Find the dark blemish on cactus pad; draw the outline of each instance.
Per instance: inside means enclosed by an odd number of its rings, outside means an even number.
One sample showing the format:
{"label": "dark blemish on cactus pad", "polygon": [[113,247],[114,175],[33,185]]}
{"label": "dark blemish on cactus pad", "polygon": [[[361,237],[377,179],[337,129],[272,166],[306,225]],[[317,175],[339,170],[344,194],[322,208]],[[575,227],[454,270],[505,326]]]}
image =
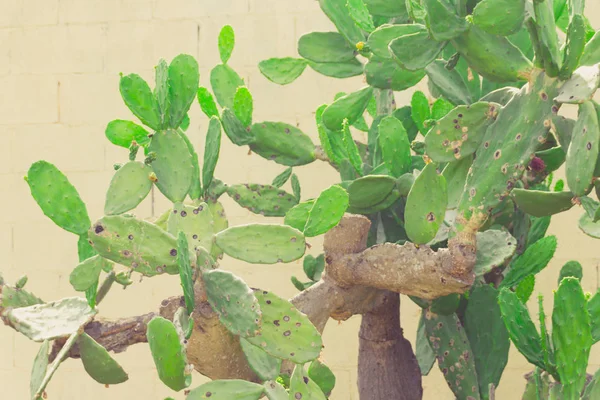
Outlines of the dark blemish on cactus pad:
{"label": "dark blemish on cactus pad", "polygon": [[497,159],[499,159],[501,155],[501,150],[496,150],[494,154],[494,158]]}
{"label": "dark blemish on cactus pad", "polygon": [[170,251],[170,255],[172,256],[176,256],[177,254],[177,250],[175,249],[171,249]]}
{"label": "dark blemish on cactus pad", "polygon": [[546,101],[548,99],[548,95],[544,92],[543,91],[540,95],[542,99],[542,100]]}
{"label": "dark blemish on cactus pad", "polygon": [[131,256],[131,252],[128,250],[123,250],[122,252],[123,256],[127,257]]}
{"label": "dark blemish on cactus pad", "polygon": [[183,210],[182,210],[180,214],[182,216],[180,217],[185,217],[187,216],[187,212]]}
{"label": "dark blemish on cactus pad", "polygon": [[280,326],[280,321],[278,320],[274,320],[273,323],[275,326]]}
{"label": "dark blemish on cactus pad", "polygon": [[288,330],[286,331],[282,334],[286,337],[290,336],[291,335],[291,331]]}
{"label": "dark blemish on cactus pad", "polygon": [[269,293],[267,291],[263,291],[263,295],[267,295]]}
{"label": "dark blemish on cactus pad", "polygon": [[590,150],[591,150],[592,146],[592,143],[590,142],[588,142],[586,146],[587,149]]}
{"label": "dark blemish on cactus pad", "polygon": [[131,267],[135,269],[136,268],[138,267],[138,263],[136,262],[132,262]]}
{"label": "dark blemish on cactus pad", "polygon": [[96,225],[95,229],[95,233],[98,234],[99,234],[104,231],[104,227],[98,224],[99,225]]}
{"label": "dark blemish on cactus pad", "polygon": [[295,325],[297,326],[295,327],[299,327],[297,328],[301,327],[301,323],[299,322],[298,321]]}
{"label": "dark blemish on cactus pad", "polygon": [[212,393],[210,392],[206,392],[205,395],[207,397],[211,397],[212,395]]}
{"label": "dark blemish on cactus pad", "polygon": [[173,211],[174,214],[177,214],[178,211],[175,209]]}
{"label": "dark blemish on cactus pad", "polygon": [[134,237],[131,233],[129,236],[128,234],[128,239],[131,240],[133,240]]}
{"label": "dark blemish on cactus pad", "polygon": [[286,128],[285,131],[285,133],[289,134],[290,133],[290,129],[288,128]]}
{"label": "dark blemish on cactus pad", "polygon": [[558,107],[556,106],[552,106],[551,111],[552,109],[552,113],[556,114],[558,111]]}
{"label": "dark blemish on cactus pad", "polygon": [[289,322],[290,321],[290,317],[288,316],[284,316],[283,319],[285,322]]}
{"label": "dark blemish on cactus pad", "polygon": [[293,243],[295,243],[297,240],[297,238],[295,237],[293,237],[289,240]]}
{"label": "dark blemish on cactus pad", "polygon": [[296,392],[294,396],[295,398],[295,399],[299,400],[302,399],[302,394],[298,392]]}
{"label": "dark blemish on cactus pad", "polygon": [[522,137],[522,134],[520,133],[518,134],[517,134],[515,138],[518,142],[519,139],[520,141]]}
{"label": "dark blemish on cactus pad", "polygon": [[272,303],[271,300],[267,300],[266,303],[267,304],[271,304]]}
{"label": "dark blemish on cactus pad", "polygon": [[198,239],[198,235],[196,234],[195,234],[191,237],[194,239]]}
{"label": "dark blemish on cactus pad", "polygon": [[305,384],[308,384],[309,380],[309,378],[305,376],[303,378]]}
{"label": "dark blemish on cactus pad", "polygon": [[489,142],[485,141],[487,142],[484,142],[484,148],[486,148],[486,150],[489,146]]}
{"label": "dark blemish on cactus pad", "polygon": [[431,213],[428,213],[426,218],[428,222],[432,222],[435,221],[435,216],[433,212],[429,212]]}

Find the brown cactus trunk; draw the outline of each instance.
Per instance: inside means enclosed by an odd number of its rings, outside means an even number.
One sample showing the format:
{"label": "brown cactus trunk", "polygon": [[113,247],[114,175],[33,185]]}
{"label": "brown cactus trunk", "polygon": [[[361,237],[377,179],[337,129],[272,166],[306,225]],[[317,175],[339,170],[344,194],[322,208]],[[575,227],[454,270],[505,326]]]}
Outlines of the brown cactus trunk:
{"label": "brown cactus trunk", "polygon": [[400,313],[399,308],[400,302],[398,294],[389,292],[385,297],[383,303],[373,311],[363,315],[359,335],[358,378],[358,387],[361,400],[422,400],[423,393],[420,370],[410,343],[404,338],[402,329],[400,325]]}

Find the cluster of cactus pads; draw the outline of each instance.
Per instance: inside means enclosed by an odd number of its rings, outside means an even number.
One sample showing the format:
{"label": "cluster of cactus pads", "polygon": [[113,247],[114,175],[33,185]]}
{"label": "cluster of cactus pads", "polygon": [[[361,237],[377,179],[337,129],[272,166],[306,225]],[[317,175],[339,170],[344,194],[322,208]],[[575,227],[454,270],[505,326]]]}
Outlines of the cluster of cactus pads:
{"label": "cluster of cactus pads", "polygon": [[[322,278],[326,255],[305,255],[306,238],[322,235],[338,224],[346,212],[365,215],[372,221],[368,244],[391,243],[447,248],[450,240],[460,242],[476,231],[475,284],[465,293],[429,300],[411,297],[422,309],[415,351],[422,374],[427,375],[436,361],[457,400],[493,399],[513,344],[534,367],[523,399],[600,399],[600,373],[586,380],[590,346],[600,339],[600,292],[593,296],[584,293],[580,283],[583,274],[581,264],[569,261],[561,271],[548,330],[541,296],[539,300],[539,332],[526,306],[535,288],[536,275],[549,264],[557,247],[556,237],[545,235],[552,216],[576,206],[584,209],[578,226],[587,235],[600,239],[600,203],[592,197],[600,197],[600,106],[591,99],[600,84],[600,38],[584,16],[584,0],[319,0],[320,7],[338,30],[305,34],[298,40],[298,58],[272,58],[258,64],[264,77],[283,86],[299,78],[307,66],[323,75],[336,78],[364,75],[368,86],[351,93],[342,93],[315,111],[319,146],[298,127],[281,122],[253,122],[253,97],[239,74],[228,64],[235,42],[233,28],[224,26],[217,41],[222,63],[210,71],[210,89],[199,85],[198,63],[188,54],[157,63],[154,90],[137,74],[121,76],[120,91],[126,105],[142,124],[118,119],[107,124],[106,138],[128,151],[127,162],[117,165],[106,195],[104,216],[92,223],[77,191],[59,169],[44,160],[32,165],[25,179],[44,214],[62,228],[76,235],[80,264],[74,268],[69,281],[84,296],[46,303],[23,288],[26,278],[12,286],[2,283],[0,310],[13,327],[42,346],[32,369],[31,398],[37,400],[72,346],[78,345],[85,371],[101,384],[119,384],[129,377],[105,349],[82,330],[97,314],[97,305],[113,285],[131,286],[134,273],[149,277],[165,274],[180,275],[185,303],[171,321],[158,316],[148,323],[147,338],[161,381],[177,392],[190,387],[192,367],[186,357],[187,342],[194,334],[194,310],[200,289],[222,324],[238,340],[257,381],[215,380],[189,391],[186,399],[326,399],[336,380],[319,358],[323,342],[318,331],[291,303],[267,291],[249,288],[242,279],[218,267],[224,255],[255,264],[288,263],[302,258],[308,283],[292,277],[293,284],[302,292]],[[223,131],[232,144],[244,146],[265,159],[286,167],[271,183],[227,184],[214,177]],[[293,168],[323,159],[340,173],[340,181],[312,199],[301,200],[300,182]],[[254,224],[230,227],[219,199],[224,194],[254,214],[284,218],[284,224]],[[188,111],[196,99],[208,120],[202,161],[186,133],[189,124]],[[147,222],[131,213],[156,189],[174,204],[157,219]],[[415,91],[410,104],[396,109],[392,93],[413,87],[427,76],[430,96]],[[52,363],[48,363],[49,343],[56,339],[67,340]],[[578,106],[576,121],[558,114],[563,103]],[[282,375],[282,361],[295,364],[292,375]],[[567,183],[552,176],[564,163]],[[356,131],[366,132],[367,144],[354,139]]]}

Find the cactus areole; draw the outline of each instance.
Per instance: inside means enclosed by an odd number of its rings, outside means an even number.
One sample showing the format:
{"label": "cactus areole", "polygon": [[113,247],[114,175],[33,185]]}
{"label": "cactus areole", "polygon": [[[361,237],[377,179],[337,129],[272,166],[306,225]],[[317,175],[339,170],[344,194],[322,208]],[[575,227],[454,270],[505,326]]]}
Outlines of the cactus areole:
{"label": "cactus areole", "polygon": [[[511,343],[532,364],[524,399],[599,399],[600,374],[585,380],[591,346],[600,340],[600,292],[593,296],[581,289],[587,266],[572,260],[561,269],[552,311],[547,316],[540,296],[538,325],[525,305],[534,293],[537,274],[550,263],[558,246],[555,236],[545,236],[553,214],[579,208],[581,233],[600,239],[600,107],[593,99],[600,83],[600,36],[585,17],[583,0],[382,1],[378,0],[318,0],[335,31],[305,33],[299,38],[297,56],[264,60],[257,66],[266,79],[280,86],[303,80],[306,68],[336,79],[364,75],[363,85],[338,94],[316,110],[314,128],[283,121],[256,121],[253,95],[229,61],[235,54],[235,32],[226,25],[217,38],[220,61],[207,76],[208,87],[201,87],[197,60],[182,54],[170,61],[158,60],[152,85],[135,73],[122,75],[118,89],[137,122],[115,119],[105,127],[108,141],[125,149],[107,191],[103,215],[89,215],[84,200],[59,167],[44,159],[31,165],[25,180],[42,212],[59,227],[75,235],[79,261],[68,279],[80,297],[42,300],[28,290],[26,276],[11,284],[0,277],[0,316],[5,324],[41,345],[32,370],[31,399],[42,398],[55,371],[66,357],[80,358],[87,373],[101,384],[122,384],[136,371],[125,371],[110,354],[147,341],[160,380],[171,389],[185,392],[188,399],[324,399],[336,396],[335,375],[319,358],[327,341],[320,336],[329,320],[361,315],[357,382],[361,400],[418,400],[424,396],[421,380],[437,362],[452,395],[459,400],[494,399],[507,363]],[[137,285],[136,276],[162,280],[165,274],[178,275],[182,290],[147,315],[111,320],[101,318],[97,307],[115,286]],[[300,259],[307,277],[289,277],[299,293],[288,300],[265,288],[249,287],[244,278],[226,270],[229,258],[284,269]],[[222,139],[246,148],[275,169],[272,182],[222,182],[216,175]],[[313,198],[303,198],[301,169],[312,162],[340,173],[339,183],[322,182],[322,192]],[[401,298],[422,308],[415,347],[404,338],[399,310]],[[268,220],[231,227],[221,200],[227,194],[232,203]],[[150,219],[138,215],[138,208],[148,197],[162,195],[173,204]],[[410,103],[397,107],[393,92],[411,88],[427,77],[428,93],[415,91]],[[192,369],[213,380],[192,387]],[[187,112],[197,106],[205,114],[192,125]],[[187,131],[191,125],[207,132],[201,142]],[[562,114],[562,103],[579,109],[572,119]],[[310,245],[310,238],[325,235],[322,250]],[[564,165],[567,179],[554,180],[554,172]]]}

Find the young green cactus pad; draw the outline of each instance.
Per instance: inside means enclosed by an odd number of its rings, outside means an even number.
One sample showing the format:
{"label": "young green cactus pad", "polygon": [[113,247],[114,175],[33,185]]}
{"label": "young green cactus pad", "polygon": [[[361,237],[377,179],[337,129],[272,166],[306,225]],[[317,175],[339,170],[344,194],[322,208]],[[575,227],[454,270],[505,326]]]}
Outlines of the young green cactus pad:
{"label": "young green cactus pad", "polygon": [[293,82],[302,74],[306,67],[307,63],[304,59],[301,59],[289,57],[283,58],[273,58],[261,61],[258,65],[259,70],[266,78],[275,83],[281,85],[286,85]]}
{"label": "young green cactus pad", "polygon": [[292,167],[288,167],[281,173],[274,178],[272,182],[272,186],[279,188],[280,188],[289,180],[291,176],[293,171]]}
{"label": "young green cactus pad", "polygon": [[281,368],[282,360],[278,358],[273,357],[257,346],[253,345],[243,338],[240,338],[240,344],[248,362],[251,368],[262,381],[275,380],[279,375]]}
{"label": "young green cactus pad", "polygon": [[245,338],[248,342],[259,347],[274,357],[290,360],[295,363],[304,363],[316,359],[321,352],[322,340],[319,333],[307,317],[299,311],[289,302],[267,291],[255,290],[255,295],[258,300],[262,314],[262,323],[259,333],[255,336]]}
{"label": "young green cactus pad", "polygon": [[175,327],[181,342],[190,338],[193,332],[194,323],[193,319],[184,307],[179,307],[175,313],[173,319],[173,323]]}
{"label": "young green cactus pad", "polygon": [[192,175],[191,184],[189,189],[188,194],[191,199],[195,201],[199,199],[202,194],[201,182],[200,181],[200,170],[198,156],[195,150],[193,145],[187,136],[184,132],[180,130],[179,134],[184,140],[191,156],[192,166]]}
{"label": "young green cactus pad", "polygon": [[326,128],[336,132],[342,130],[344,120],[347,120],[349,124],[353,123],[361,116],[362,116],[373,95],[373,88],[368,86],[357,91],[341,97],[335,101],[324,110],[322,116],[322,121]]}
{"label": "young green cactus pad", "polygon": [[413,95],[411,99],[410,117],[420,132],[425,136],[429,130],[424,127],[425,122],[431,118],[431,111],[428,98],[424,93],[420,91],[416,91]]}
{"label": "young green cactus pad", "polygon": [[174,58],[169,66],[168,71],[169,105],[169,127],[176,129],[181,125],[197,93],[199,80],[198,64],[192,56],[181,54]]}
{"label": "young green cactus pad", "polygon": [[436,354],[439,366],[450,388],[458,399],[480,399],[479,393],[478,380],[473,353],[469,344],[469,341],[458,317],[454,314],[446,316],[434,314],[430,310],[426,310],[424,321],[428,339],[432,348]]}
{"label": "young green cactus pad", "polygon": [[156,153],[156,157],[151,166],[157,177],[156,185],[165,196],[174,203],[183,201],[191,187],[194,176],[194,168],[192,164],[192,156],[189,151],[185,140],[177,130],[157,131],[152,137],[148,150]]}
{"label": "young green cactus pad", "polygon": [[250,149],[264,158],[286,166],[298,166],[310,163],[315,160],[315,147],[311,140],[307,135],[297,128],[289,124],[278,122],[260,122],[252,125],[251,132],[253,140],[250,144]]}
{"label": "young green cactus pad", "polygon": [[334,185],[323,191],[316,200],[309,212],[308,218],[303,231],[306,237],[311,237],[320,235],[325,233],[338,224],[342,218],[348,207],[349,201],[348,193],[338,185]]}
{"label": "young green cactus pad", "polygon": [[468,173],[473,161],[473,157],[471,156],[454,162],[449,162],[443,170],[442,174],[446,180],[448,191],[448,202],[447,209],[454,209],[458,206],[465,184]]}
{"label": "young green cactus pad", "polygon": [[553,4],[549,1],[536,1],[534,4],[535,19],[534,26],[537,34],[539,47],[538,52],[544,67],[549,76],[557,76],[561,65],[561,61],[560,52],[553,8]]}
{"label": "young green cactus pad", "polygon": [[195,305],[194,282],[194,271],[191,265],[189,248],[185,233],[183,231],[179,231],[177,242],[177,259],[179,268],[179,272],[181,284],[184,294],[184,298],[186,306],[187,312],[189,315],[193,312]]}
{"label": "young green cactus pad", "polygon": [[412,162],[410,146],[407,133],[401,121],[392,116],[389,116],[382,119],[378,126],[378,134],[379,144],[381,148],[383,161],[387,167],[392,176],[399,177],[409,171]]}
{"label": "young green cactus pad", "polygon": [[77,191],[64,174],[52,164],[45,161],[39,161],[32,164],[28,171],[26,179],[31,191],[32,195],[42,210],[44,214],[50,218],[55,224],[68,231],[82,236],[89,229],[90,221],[86,208]]}
{"label": "young green cactus pad", "polygon": [[137,118],[143,123],[154,130],[160,129],[161,122],[159,106],[156,98],[145,80],[135,73],[120,77],[120,93],[126,105]]}
{"label": "young green cactus pad", "polygon": [[600,33],[596,32],[592,39],[587,42],[583,53],[580,61],[580,65],[585,66],[591,66],[600,63],[600,51],[598,51],[600,48]]}
{"label": "young green cactus pad", "polygon": [[447,196],[447,188],[445,178],[437,172],[437,163],[429,163],[416,179],[408,195],[405,210],[405,227],[408,237],[416,244],[425,244],[434,238],[445,217],[445,213],[448,199]]}
{"label": "young green cactus pad", "polygon": [[359,28],[350,15],[346,6],[347,2],[346,0],[319,0],[321,9],[334,24],[338,30],[350,44],[355,45],[355,44],[365,40],[364,32]]}
{"label": "young green cactus pad", "polygon": [[239,184],[227,187],[227,194],[241,206],[249,210],[254,213],[269,216],[275,216],[280,217],[285,216],[286,212],[298,203],[297,198],[283,190],[270,185],[250,184]]}
{"label": "young green cactus pad", "polygon": [[242,380],[232,379],[230,380],[215,380],[204,384],[194,389],[187,395],[186,400],[257,400],[264,394],[264,387],[255,383]]}
{"label": "young green cactus pad", "polygon": [[173,390],[179,391],[189,386],[191,382],[191,376],[188,369],[185,352],[185,348],[180,341],[177,331],[173,323],[161,317],[155,317],[147,324],[147,337],[150,348],[159,377],[164,384]]}
{"label": "young green cactus pad", "polygon": [[110,185],[107,191],[105,205],[104,209],[105,215],[116,215],[124,213],[135,208],[146,198],[152,187],[151,175],[154,171],[149,166],[143,163],[134,161],[130,161],[117,170],[111,181]]}
{"label": "young green cactus pad", "polygon": [[591,331],[592,336],[594,344],[600,340],[600,291],[597,291],[591,298],[588,302],[587,307],[588,312],[590,317]]}
{"label": "young green cactus pad", "polygon": [[477,4],[473,11],[473,23],[483,30],[494,35],[503,36],[508,36],[517,32],[523,26],[526,0],[483,0]]}
{"label": "young green cactus pad", "polygon": [[309,213],[313,206],[315,200],[311,200],[304,202],[300,203],[292,208],[287,212],[283,223],[300,231],[303,231],[305,226],[308,219]]}
{"label": "young green cactus pad", "polygon": [[429,342],[423,321],[424,321],[426,310],[423,310],[420,317],[417,332],[415,350],[415,355],[417,359],[422,376],[428,375],[431,370],[436,359],[436,356]]}
{"label": "young green cactus pad", "polygon": [[432,37],[436,41],[441,42],[452,39],[464,32],[470,27],[466,20],[457,15],[455,4],[448,0],[424,0],[423,5],[427,13],[426,20],[427,26]]}
{"label": "young green cactus pad", "polygon": [[178,274],[177,253],[177,245],[175,237],[151,223],[128,216],[106,216],[96,222],[88,232],[89,239],[94,249],[104,258],[129,267],[145,276],[152,276],[163,273]]}
{"label": "young green cactus pad", "polygon": [[23,289],[18,289],[4,284],[2,292],[2,297],[0,302],[0,306],[7,308],[15,308],[31,306],[36,304],[40,304],[44,303],[42,300],[31,293]]}
{"label": "young green cactus pad", "polygon": [[236,116],[244,126],[250,126],[252,123],[253,103],[253,99],[251,94],[247,88],[242,86],[243,87],[238,87],[234,98],[233,111]]}
{"label": "young green cactus pad", "polygon": [[557,241],[555,236],[548,236],[539,240],[532,245],[528,247],[522,255],[516,258],[507,274],[505,276],[500,286],[508,288],[515,286],[523,279],[530,274],[536,274],[546,267],[554,255],[557,245]]}
{"label": "young green cactus pad", "polygon": [[199,87],[197,91],[197,98],[202,111],[208,118],[212,118],[214,116],[218,117],[219,113],[214,99],[212,95],[207,88],[203,87]]}
{"label": "young green cactus pad", "polygon": [[499,293],[498,300],[503,320],[512,342],[529,362],[543,369],[546,368],[542,348],[542,340],[532,321],[526,306],[519,300],[517,294],[506,288],[502,288]]}
{"label": "young green cactus pad", "polygon": [[436,60],[424,68],[429,78],[429,83],[435,85],[435,88],[446,98],[453,104],[460,105],[471,104],[473,101],[469,88],[461,75],[456,68],[449,71],[446,67],[447,63],[443,60]]}
{"label": "young green cactus pad", "polygon": [[579,228],[587,235],[594,238],[600,238],[600,222],[594,222],[592,218],[590,218],[588,214],[584,213],[580,218],[578,222]]}
{"label": "young green cactus pad", "polygon": [[[489,398],[488,386],[492,384],[497,387],[507,362],[510,344],[509,336],[504,324],[498,302],[498,290],[488,285],[478,285],[473,288],[470,294],[464,317],[466,333],[475,358],[475,363],[481,396],[484,400]],[[485,318],[485,323],[480,322]]]}
{"label": "young green cactus pad", "polygon": [[268,381],[264,383],[265,394],[269,400],[289,400],[289,394],[282,385],[275,381]]}
{"label": "young green cactus pad", "polygon": [[225,25],[221,30],[218,37],[218,47],[221,60],[223,64],[227,63],[232,53],[235,43],[235,36],[233,28],[229,25]]}
{"label": "young green cactus pad", "polygon": [[517,188],[512,191],[511,195],[518,207],[523,211],[530,215],[537,217],[549,216],[568,210],[573,207],[573,194],[570,192],[551,192],[521,189]]}
{"label": "young green cactus pad", "polygon": [[242,123],[235,115],[233,111],[228,108],[224,108],[222,114],[221,119],[221,123],[226,134],[233,144],[240,146],[246,145],[252,143],[254,140],[254,136],[249,129],[246,128]]}
{"label": "young green cactus pad", "polygon": [[583,269],[580,263],[574,260],[571,260],[564,264],[560,272],[558,280],[559,285],[563,278],[570,277],[575,277],[580,283],[583,277]]}
{"label": "young green cactus pad", "polygon": [[81,262],[71,273],[69,277],[69,280],[71,284],[76,291],[84,292],[97,283],[101,271],[107,268],[111,268],[112,263],[98,255],[96,255]]}
{"label": "young green cactus pad", "polygon": [[86,371],[93,379],[102,384],[110,385],[122,383],[128,380],[128,375],[118,363],[109,355],[108,351],[87,334],[84,333],[78,337],[78,344],[82,362]]}
{"label": "young green cactus pad", "polygon": [[311,32],[300,37],[298,43],[298,53],[304,58],[310,61],[318,63],[338,63],[350,61],[355,58],[355,49],[351,44],[346,41],[342,35],[336,32]]}
{"label": "young green cactus pad", "polygon": [[579,397],[586,380],[586,372],[592,340],[589,315],[586,306],[587,302],[579,281],[575,278],[569,278],[562,279],[559,287],[554,296],[554,307],[552,317],[552,339],[556,361],[556,368],[563,388],[562,393],[565,399],[574,399]]}
{"label": "young green cactus pad", "polygon": [[212,70],[210,76],[211,87],[219,105],[224,108],[232,109],[235,95],[238,87],[244,86],[244,82],[234,70],[227,65],[217,65]]}
{"label": "young green cactus pad", "polygon": [[45,340],[42,344],[34,360],[33,366],[32,368],[30,382],[30,397],[35,400],[35,394],[37,393],[41,386],[47,371],[48,365],[49,341]]}
{"label": "young green cactus pad", "polygon": [[574,195],[579,197],[587,194],[591,186],[597,159],[599,153],[600,127],[596,110],[592,101],[586,101],[579,106],[579,113],[577,121],[573,129],[572,139],[567,152],[566,169],[567,184]]}
{"label": "young green cactus pad", "polygon": [[182,230],[185,234],[191,250],[194,251],[198,248],[201,247],[208,251],[212,251],[215,231],[213,215],[208,207],[207,203],[201,203],[196,206],[192,206],[180,204],[174,205],[173,210],[169,216],[167,224],[167,231],[172,235],[176,237]]}
{"label": "young green cactus pad", "polygon": [[580,65],[580,60],[583,54],[586,43],[585,21],[583,15],[579,14],[575,14],[571,19],[568,27],[566,44],[565,45],[562,66],[559,75],[560,78],[564,80],[568,79],[576,68]]}
{"label": "young green cactus pad", "polygon": [[218,117],[211,117],[205,141],[202,174],[202,184],[205,192],[209,188],[212,182],[219,155],[221,142],[221,126]]}
{"label": "young green cactus pad", "polygon": [[389,44],[389,51],[395,61],[402,67],[408,70],[413,71],[421,70],[435,60],[446,44],[446,42],[438,42],[431,40],[426,27],[421,25],[419,30],[413,33],[403,35],[392,40]]}
{"label": "young green cactus pad", "polygon": [[220,232],[216,236],[216,243],[228,256],[252,263],[271,264],[279,262],[290,262],[300,258],[304,255],[306,245],[304,236],[300,231],[288,226],[261,224],[251,224],[233,227]]}
{"label": "young green cactus pad", "polygon": [[131,121],[123,120],[114,120],[109,122],[106,128],[105,133],[108,140],[115,145],[129,149],[133,141],[134,141],[141,146],[147,146],[150,140],[148,136],[149,132],[142,127]]}
{"label": "young green cactus pad", "polygon": [[65,298],[55,302],[11,309],[7,310],[3,315],[11,324],[17,330],[33,341],[40,342],[69,336],[92,319],[97,312],[89,307],[85,299],[77,297]]}
{"label": "young green cactus pad", "polygon": [[305,372],[302,364],[297,364],[291,377],[289,391],[290,395],[290,399],[303,399],[326,400],[326,397],[319,387]]}
{"label": "young green cactus pad", "polygon": [[519,299],[522,303],[526,304],[532,294],[535,287],[535,275],[531,274],[526,277],[521,280],[521,281],[516,287],[515,291]]}
{"label": "young green cactus pad", "polygon": [[251,289],[239,278],[227,271],[217,270],[208,270],[203,272],[202,277],[209,303],[214,311],[217,313],[222,324],[235,335],[240,335],[243,337],[253,336],[257,333],[261,326],[261,310],[257,299]]}
{"label": "young green cactus pad", "polygon": [[477,150],[483,141],[487,128],[495,121],[500,109],[499,105],[495,103],[478,102],[468,106],[459,106],[454,109],[448,114],[436,122],[425,138],[426,152],[431,159],[437,162],[448,162],[459,160],[472,154]]}
{"label": "young green cactus pad", "polygon": [[477,242],[476,263],[474,269],[476,276],[482,276],[493,269],[502,265],[514,255],[517,247],[517,240],[504,230],[489,230],[482,232],[478,232],[476,238]]}
{"label": "young green cactus pad", "polygon": [[[344,166],[344,161],[348,162],[354,169],[355,173],[361,176],[363,175],[362,158],[356,142],[355,142],[350,130],[348,121],[344,119],[342,131],[343,135],[342,136],[343,142],[346,152],[348,156],[348,160],[343,160],[340,169],[343,170]],[[339,173],[342,175],[342,172]]]}
{"label": "young green cactus pad", "polygon": [[348,10],[350,15],[355,22],[360,28],[366,32],[372,32],[375,28],[372,15],[369,12],[368,8],[363,0],[348,0],[347,5]]}
{"label": "young green cactus pad", "polygon": [[308,371],[308,377],[315,383],[316,383],[321,390],[326,396],[330,396],[331,393],[335,386],[336,382],[335,376],[329,367],[322,362],[318,358],[309,364]]}
{"label": "young green cactus pad", "polygon": [[577,69],[573,74],[570,79],[563,84],[554,100],[560,103],[576,104],[580,104],[585,102],[591,100],[598,87],[600,84],[600,64],[596,64],[592,66],[583,66]]}
{"label": "young green cactus pad", "polygon": [[595,374],[590,383],[586,387],[581,399],[584,400],[592,400],[600,397],[600,368]]}
{"label": "young green cactus pad", "polygon": [[162,127],[168,126],[169,116],[169,81],[168,70],[169,68],[167,63],[164,59],[160,59],[158,64],[155,68],[155,84],[154,95],[157,101],[160,117],[160,123]]}

